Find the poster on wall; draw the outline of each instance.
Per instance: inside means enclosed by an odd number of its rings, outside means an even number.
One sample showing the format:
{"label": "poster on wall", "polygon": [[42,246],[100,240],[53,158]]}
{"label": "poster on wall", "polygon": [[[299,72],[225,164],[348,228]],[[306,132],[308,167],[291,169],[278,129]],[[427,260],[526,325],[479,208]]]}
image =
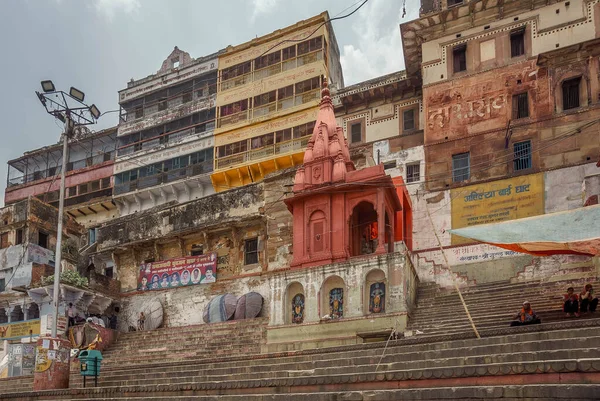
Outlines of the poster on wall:
{"label": "poster on wall", "polygon": [[217,254],[215,252],[204,255],[192,256],[173,259],[164,261],[141,264],[138,279],[138,290],[144,291],[179,287],[192,285],[212,283],[216,282],[216,276]]}
{"label": "poster on wall", "polygon": [[[452,229],[484,224],[494,223],[544,214],[544,185],[543,172],[538,174],[528,175],[453,189],[451,191],[451,207]],[[470,243],[474,241],[458,236],[452,235],[452,245]]]}
{"label": "poster on wall", "polygon": [[40,319],[31,319],[31,320],[15,322],[12,323],[0,324],[0,340],[15,340],[32,336],[38,336],[40,333]]}

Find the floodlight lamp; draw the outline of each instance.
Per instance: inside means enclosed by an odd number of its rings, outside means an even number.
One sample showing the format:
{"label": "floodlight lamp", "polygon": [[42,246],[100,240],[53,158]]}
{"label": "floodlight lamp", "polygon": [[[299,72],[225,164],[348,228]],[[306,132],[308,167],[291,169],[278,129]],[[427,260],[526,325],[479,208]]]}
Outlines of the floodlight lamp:
{"label": "floodlight lamp", "polygon": [[91,114],[94,118],[94,119],[98,120],[101,114],[99,109],[97,108],[95,104],[92,104],[89,109]]}
{"label": "floodlight lamp", "polygon": [[41,81],[41,85],[44,92],[53,92],[55,91],[55,87],[52,81],[50,80],[43,80],[45,81]]}
{"label": "floodlight lamp", "polygon": [[69,92],[70,96],[76,99],[81,102],[85,101],[84,100],[85,94],[81,91],[73,87],[71,87]]}

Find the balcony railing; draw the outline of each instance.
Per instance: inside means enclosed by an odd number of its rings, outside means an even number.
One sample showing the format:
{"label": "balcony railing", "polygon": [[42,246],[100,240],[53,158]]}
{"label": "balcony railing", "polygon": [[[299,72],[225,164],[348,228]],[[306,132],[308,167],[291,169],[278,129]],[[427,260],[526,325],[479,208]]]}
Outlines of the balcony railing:
{"label": "balcony railing", "polygon": [[[47,178],[53,177],[61,173],[61,165],[43,170],[35,171],[32,173],[13,178],[9,178],[7,185],[8,187],[15,186]],[[100,164],[115,159],[115,152],[108,152],[67,163],[67,172],[78,170]]]}
{"label": "balcony railing", "polygon": [[315,51],[298,56],[290,59],[284,60],[276,64],[228,79],[220,82],[220,91],[223,91],[271,76],[275,75],[281,72],[290,70],[319,60],[323,60],[324,56],[324,49],[320,49]]}
{"label": "balcony railing", "polygon": [[219,118],[218,125],[219,128],[229,125],[236,124],[243,121],[251,120],[262,117],[269,114],[316,100],[320,99],[320,89],[316,89],[299,94],[292,97],[283,99],[233,114],[225,116]]}
{"label": "balcony railing", "polygon": [[119,183],[114,185],[114,194],[118,195],[163,184],[180,180],[184,178],[212,172],[213,162],[210,160],[204,162],[177,169],[175,169],[145,177],[141,177],[136,180]]}
{"label": "balcony railing", "polygon": [[243,163],[268,158],[275,155],[284,154],[301,151],[305,148],[311,135],[308,135],[303,137],[277,143],[256,149],[252,149],[244,152],[219,158],[216,159],[216,170]]}

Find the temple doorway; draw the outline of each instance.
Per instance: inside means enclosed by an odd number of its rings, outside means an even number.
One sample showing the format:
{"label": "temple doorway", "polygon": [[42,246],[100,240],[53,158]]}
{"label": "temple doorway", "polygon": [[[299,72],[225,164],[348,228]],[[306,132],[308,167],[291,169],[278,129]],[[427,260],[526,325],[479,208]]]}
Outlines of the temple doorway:
{"label": "temple doorway", "polygon": [[364,201],[354,207],[350,221],[350,233],[351,255],[355,256],[371,254],[377,250],[378,238],[377,213],[374,208],[372,203]]}

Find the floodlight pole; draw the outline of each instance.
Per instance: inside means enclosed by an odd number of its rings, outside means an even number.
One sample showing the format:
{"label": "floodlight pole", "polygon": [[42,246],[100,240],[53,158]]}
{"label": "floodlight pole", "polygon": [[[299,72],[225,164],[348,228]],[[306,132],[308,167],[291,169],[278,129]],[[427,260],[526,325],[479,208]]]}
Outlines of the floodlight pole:
{"label": "floodlight pole", "polygon": [[65,128],[62,137],[63,144],[62,159],[61,175],[59,195],[59,202],[58,219],[55,267],[53,289],[53,318],[51,332],[52,338],[57,338],[57,333],[59,310],[60,288],[60,279],[62,256],[62,246],[64,211],[64,205],[66,181],[66,173],[68,157],[68,143],[71,136],[72,123],[68,110],[65,114]]}

